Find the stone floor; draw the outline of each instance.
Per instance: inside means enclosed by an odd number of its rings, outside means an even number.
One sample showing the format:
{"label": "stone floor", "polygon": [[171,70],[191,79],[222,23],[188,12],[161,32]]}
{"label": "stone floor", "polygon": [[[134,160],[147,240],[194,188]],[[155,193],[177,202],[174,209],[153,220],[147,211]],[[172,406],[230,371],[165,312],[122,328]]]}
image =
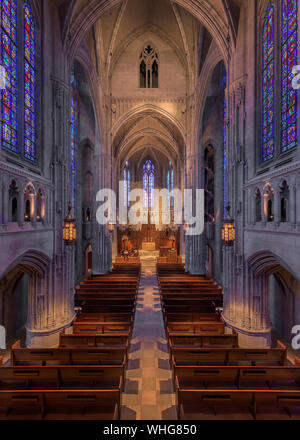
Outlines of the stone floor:
{"label": "stone floor", "polygon": [[155,268],[155,260],[145,255],[142,259],[142,273],[138,298],[138,303],[135,318],[131,348],[126,376],[125,391],[122,397],[122,405],[121,420],[176,420],[175,394],[173,389],[172,376],[169,364],[169,358],[161,308]]}

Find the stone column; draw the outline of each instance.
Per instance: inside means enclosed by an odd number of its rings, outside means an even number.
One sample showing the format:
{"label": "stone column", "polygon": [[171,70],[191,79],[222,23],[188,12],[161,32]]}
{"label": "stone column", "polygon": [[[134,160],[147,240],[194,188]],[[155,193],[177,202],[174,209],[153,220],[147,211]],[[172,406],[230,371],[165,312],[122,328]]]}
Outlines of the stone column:
{"label": "stone column", "polygon": [[5,175],[3,177],[3,185],[2,187],[3,191],[2,195],[3,199],[3,205],[2,222],[3,224],[7,224],[8,223],[8,219],[9,201],[9,188],[8,177],[9,176]]}
{"label": "stone column", "polygon": [[276,186],[274,193],[274,222],[276,226],[279,226],[281,221],[281,195],[279,186]]}
{"label": "stone column", "polygon": [[289,214],[288,221],[292,224],[290,225],[295,226],[296,222],[296,215],[297,203],[296,194],[297,190],[296,181],[296,176],[292,176],[291,181],[289,197],[289,207],[288,205],[289,212],[288,216]]}

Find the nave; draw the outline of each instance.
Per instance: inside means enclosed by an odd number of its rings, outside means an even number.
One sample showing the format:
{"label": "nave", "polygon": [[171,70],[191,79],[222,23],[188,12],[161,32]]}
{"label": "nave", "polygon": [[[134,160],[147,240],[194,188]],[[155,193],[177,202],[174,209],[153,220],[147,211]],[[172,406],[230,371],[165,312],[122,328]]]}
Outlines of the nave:
{"label": "nave", "polygon": [[71,328],[61,332],[59,348],[24,348],[18,340],[12,347],[10,358],[6,363],[1,358],[0,379],[0,418],[8,420],[24,419],[29,420],[50,420],[54,419],[73,420],[241,420],[300,419],[300,359],[296,358],[294,366],[288,359],[287,349],[279,340],[274,348],[239,348],[238,334],[226,327],[220,312],[223,302],[223,293],[219,285],[210,278],[188,275],[181,264],[152,264],[148,261],[144,264],[115,264],[112,274],[87,278],[77,286],[75,297],[76,317]]}

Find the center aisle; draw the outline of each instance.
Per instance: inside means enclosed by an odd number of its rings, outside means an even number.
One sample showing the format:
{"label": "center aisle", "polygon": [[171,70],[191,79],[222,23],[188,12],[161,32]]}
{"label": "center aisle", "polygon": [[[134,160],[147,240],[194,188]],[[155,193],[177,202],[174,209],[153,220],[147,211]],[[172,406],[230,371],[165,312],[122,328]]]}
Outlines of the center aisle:
{"label": "center aisle", "polygon": [[161,307],[155,264],[156,259],[145,256],[142,260],[142,271],[138,296],[137,310],[136,311],[125,385],[125,391],[122,396],[122,402],[121,420],[177,420],[175,401],[175,395],[173,389],[172,376],[169,363],[169,357]]}

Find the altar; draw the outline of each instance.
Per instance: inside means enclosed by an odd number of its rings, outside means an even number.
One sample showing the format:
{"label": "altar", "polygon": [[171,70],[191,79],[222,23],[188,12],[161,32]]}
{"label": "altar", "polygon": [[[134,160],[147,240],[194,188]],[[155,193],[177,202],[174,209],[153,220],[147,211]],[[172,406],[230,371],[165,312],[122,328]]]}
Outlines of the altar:
{"label": "altar", "polygon": [[156,243],[154,242],[142,242],[142,250],[145,251],[155,251],[156,249]]}

